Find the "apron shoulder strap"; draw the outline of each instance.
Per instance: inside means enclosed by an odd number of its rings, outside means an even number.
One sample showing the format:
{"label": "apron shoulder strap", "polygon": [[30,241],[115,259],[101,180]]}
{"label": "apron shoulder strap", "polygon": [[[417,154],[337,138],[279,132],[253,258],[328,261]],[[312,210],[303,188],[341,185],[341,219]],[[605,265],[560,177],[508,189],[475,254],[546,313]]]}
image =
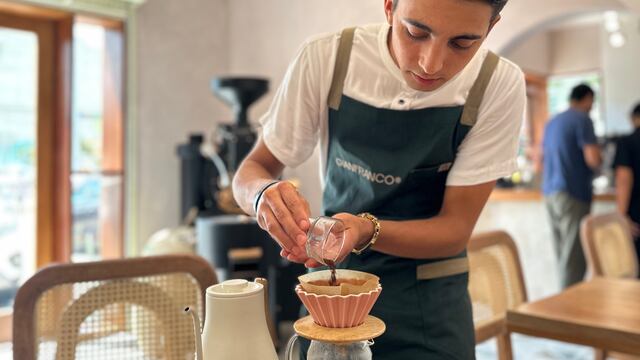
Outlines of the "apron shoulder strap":
{"label": "apron shoulder strap", "polygon": [[462,113],[461,122],[463,125],[474,126],[477,120],[479,109],[483,99],[486,89],[493,74],[498,64],[500,57],[490,51],[489,51],[484,61],[479,74],[474,84],[471,89]]}
{"label": "apron shoulder strap", "polygon": [[344,82],[347,72],[353,41],[355,30],[354,26],[353,28],[347,28],[342,31],[336,57],[333,76],[327,102],[330,108],[336,110],[339,108],[343,91]]}

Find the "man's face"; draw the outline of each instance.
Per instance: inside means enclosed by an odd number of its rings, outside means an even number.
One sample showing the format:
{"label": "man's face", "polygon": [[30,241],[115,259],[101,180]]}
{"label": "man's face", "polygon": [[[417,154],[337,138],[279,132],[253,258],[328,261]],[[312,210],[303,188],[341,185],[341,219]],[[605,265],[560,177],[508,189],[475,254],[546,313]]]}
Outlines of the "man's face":
{"label": "man's face", "polygon": [[594,95],[589,95],[591,96],[587,96],[586,102],[588,103],[586,105],[588,110],[589,113],[592,109],[595,101],[595,99]]}
{"label": "man's face", "polygon": [[582,99],[581,104],[582,108],[588,113],[591,112],[595,100],[594,95],[587,95]]}
{"label": "man's face", "polygon": [[461,71],[469,62],[475,54],[493,26],[499,20],[499,16],[492,21],[492,7],[485,2],[466,0],[401,0],[393,12],[393,0],[385,0],[385,10],[388,22],[393,27],[388,42],[391,54],[401,71],[406,82],[411,88],[421,91],[432,91],[437,89]]}

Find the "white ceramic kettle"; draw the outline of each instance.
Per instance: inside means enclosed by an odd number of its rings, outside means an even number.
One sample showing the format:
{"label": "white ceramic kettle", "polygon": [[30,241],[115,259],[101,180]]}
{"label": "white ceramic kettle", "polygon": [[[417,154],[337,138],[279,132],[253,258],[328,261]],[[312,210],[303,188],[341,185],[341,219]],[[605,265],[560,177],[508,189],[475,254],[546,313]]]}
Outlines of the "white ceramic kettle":
{"label": "white ceramic kettle", "polygon": [[196,313],[189,308],[184,309],[193,316],[196,343],[197,360],[277,360],[278,358],[268,327],[265,312],[265,290],[263,284],[236,279],[228,280],[210,287],[206,291],[206,317],[202,334],[200,334],[200,321]]}

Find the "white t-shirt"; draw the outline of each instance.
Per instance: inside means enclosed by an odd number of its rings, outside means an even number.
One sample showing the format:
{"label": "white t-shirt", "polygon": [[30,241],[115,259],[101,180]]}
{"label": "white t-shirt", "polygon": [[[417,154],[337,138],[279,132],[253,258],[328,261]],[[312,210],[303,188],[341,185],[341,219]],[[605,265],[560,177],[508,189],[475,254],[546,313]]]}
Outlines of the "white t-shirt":
{"label": "white t-shirt", "polygon": [[[317,36],[305,42],[290,65],[269,109],[261,119],[265,144],[279,161],[287,166],[296,167],[311,156],[319,141],[321,146],[321,166],[324,173],[328,144],[328,110],[327,99],[331,82],[340,33]],[[521,125],[523,121],[526,99],[524,77],[520,69],[508,60],[501,59],[487,87],[477,121],[459,147],[456,159],[447,179],[447,186],[460,186],[480,184],[512,174],[516,169],[516,156]],[[414,91],[406,84],[399,69],[392,58],[387,45],[387,37],[390,27],[386,24],[359,26],[355,33],[348,71],[342,94],[377,108],[406,110],[434,107],[463,105],[483,63],[488,50],[480,49],[467,66],[459,73],[438,89],[431,92]]]}

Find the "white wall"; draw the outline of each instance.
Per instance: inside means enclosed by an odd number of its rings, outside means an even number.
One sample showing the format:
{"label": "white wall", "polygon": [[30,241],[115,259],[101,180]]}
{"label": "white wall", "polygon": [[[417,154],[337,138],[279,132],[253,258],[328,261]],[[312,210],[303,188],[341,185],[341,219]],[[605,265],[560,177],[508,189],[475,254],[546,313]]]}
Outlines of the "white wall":
{"label": "white wall", "polygon": [[551,72],[551,51],[550,53],[551,41],[550,34],[547,32],[540,32],[542,33],[535,34],[522,43],[510,49],[508,53],[502,54],[512,61],[517,64],[526,72],[533,73],[545,76]]}
{"label": "white wall", "polygon": [[603,71],[606,75],[604,79],[604,98],[606,106],[604,110],[606,115],[607,123],[606,134],[623,134],[631,131],[631,125],[629,121],[629,114],[632,106],[640,101],[640,59],[640,19],[639,15],[621,14],[621,21],[622,29],[627,39],[625,46],[617,49],[610,46],[607,41],[603,45]]}
{"label": "white wall", "polygon": [[573,73],[598,70],[602,68],[601,26],[596,24],[588,26],[582,26],[559,30],[550,32],[551,45],[550,47],[551,61],[550,74]]}
{"label": "white wall", "polygon": [[596,24],[564,27],[551,31],[542,30],[523,39],[513,46],[509,47],[503,55],[519,65],[523,70],[541,75],[562,74],[598,70],[602,69],[602,55],[601,26]]}
{"label": "white wall", "polygon": [[[560,1],[554,0],[510,0],[504,10],[501,21],[496,25],[492,34],[487,40],[485,45],[491,49],[500,53],[507,50],[512,46],[516,46],[521,39],[526,39],[531,33],[535,32],[545,25],[550,25],[576,14],[610,10],[626,10],[627,6],[618,0],[564,0]],[[636,2],[638,0],[621,0]]]}
{"label": "white wall", "polygon": [[213,74],[226,72],[228,68],[228,59],[226,55],[229,49],[228,24],[228,0],[150,0],[137,10],[137,77],[138,85],[137,148],[133,153],[137,155],[138,172],[136,181],[137,193],[128,196],[137,196],[137,209],[130,209],[134,214],[137,242],[142,245],[151,234],[162,227],[178,225],[180,215],[179,182],[179,163],[175,149],[177,144],[185,142],[190,132],[200,132],[211,129],[217,118],[228,117],[223,106],[214,97],[209,89],[209,80]]}

